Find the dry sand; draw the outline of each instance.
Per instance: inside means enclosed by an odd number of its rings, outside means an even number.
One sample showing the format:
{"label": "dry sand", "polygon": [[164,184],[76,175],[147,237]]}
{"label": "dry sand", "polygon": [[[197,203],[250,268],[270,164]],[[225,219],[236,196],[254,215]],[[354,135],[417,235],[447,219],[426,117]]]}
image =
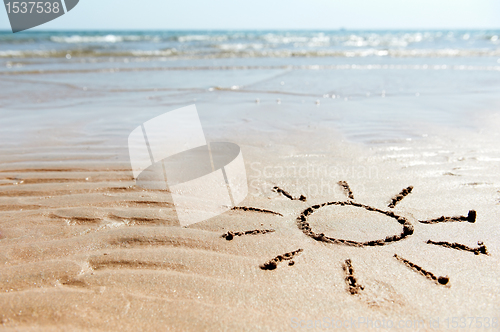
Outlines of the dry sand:
{"label": "dry sand", "polygon": [[[3,154],[0,175],[0,322],[3,330],[182,331],[221,330],[258,331],[318,330],[343,326],[350,330],[382,330],[378,324],[406,324],[408,330],[434,331],[451,329],[455,317],[468,319],[466,324],[476,324],[481,317],[484,331],[487,318],[492,332],[492,319],[500,319],[499,266],[499,151],[494,130],[463,135],[457,130],[437,134],[419,141],[368,147],[342,142],[304,148],[303,139],[315,140],[312,132],[270,143],[239,139],[246,163],[250,193],[239,209],[232,210],[212,219],[184,228],[177,226],[175,211],[165,192],[136,189],[127,163],[112,163],[94,156],[93,161],[60,163],[56,154],[47,161],[27,149],[23,154]],[[477,212],[476,218],[466,218],[470,209]],[[268,232],[246,232],[255,230],[273,230]]]}

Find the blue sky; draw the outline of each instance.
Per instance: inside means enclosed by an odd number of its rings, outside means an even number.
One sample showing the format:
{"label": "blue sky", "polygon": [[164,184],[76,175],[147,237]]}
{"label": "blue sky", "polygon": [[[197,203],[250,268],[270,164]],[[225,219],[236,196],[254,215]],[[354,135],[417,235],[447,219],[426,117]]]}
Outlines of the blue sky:
{"label": "blue sky", "polygon": [[[179,29],[336,29],[340,28],[353,29],[396,29],[405,28],[409,29],[472,28],[480,29],[487,28],[500,28],[500,0],[494,0],[302,0],[184,0],[180,1],[160,0],[80,0],[79,4],[69,13],[51,22],[45,24],[37,29]],[[10,29],[5,9],[0,11],[0,29]]]}

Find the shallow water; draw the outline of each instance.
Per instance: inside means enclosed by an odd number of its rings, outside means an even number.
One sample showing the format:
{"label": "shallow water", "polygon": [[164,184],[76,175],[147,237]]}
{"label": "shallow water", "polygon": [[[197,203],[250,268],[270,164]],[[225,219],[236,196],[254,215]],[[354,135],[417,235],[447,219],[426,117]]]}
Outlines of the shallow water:
{"label": "shallow water", "polygon": [[[36,147],[45,161],[62,153],[69,157],[77,152],[88,157],[109,154],[111,159],[128,164],[126,136],[139,124],[155,116],[185,105],[196,104],[208,140],[226,140],[249,144],[260,142],[279,144],[293,137],[295,147],[312,153],[326,151],[324,140],[346,141],[371,145],[400,144],[451,129],[461,129],[464,134],[481,131],[500,105],[500,50],[499,31],[341,31],[319,32],[296,31],[232,32],[158,32],[154,31],[94,32],[52,32],[0,33],[0,101],[3,129],[0,133],[4,157],[16,155],[20,147]],[[177,54],[159,54],[167,48],[176,48]]]}

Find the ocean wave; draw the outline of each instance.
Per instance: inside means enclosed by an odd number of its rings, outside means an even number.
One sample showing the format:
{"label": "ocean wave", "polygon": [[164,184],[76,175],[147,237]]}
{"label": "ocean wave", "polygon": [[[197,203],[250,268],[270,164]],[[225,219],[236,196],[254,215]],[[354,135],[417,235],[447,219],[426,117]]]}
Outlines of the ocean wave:
{"label": "ocean wave", "polygon": [[310,44],[335,46],[344,45],[358,47],[374,47],[382,45],[388,46],[392,45],[405,47],[412,44],[427,43],[438,45],[444,43],[466,43],[473,42],[494,43],[499,40],[500,30],[470,31],[215,31],[211,32],[207,31],[104,31],[100,32],[78,31],[67,32],[63,31],[53,32],[29,31],[22,34],[14,34],[4,31],[0,31],[0,44],[17,43],[38,43],[49,42],[74,44],[83,43],[115,43],[145,41],[143,42],[157,41],[185,43],[205,43],[234,41],[240,43],[265,43],[275,45],[303,45]]}
{"label": "ocean wave", "polygon": [[125,35],[109,34],[107,35],[82,35],[60,36],[50,36],[49,40],[53,42],[60,43],[78,44],[79,43],[111,43],[134,42],[142,41],[149,42],[172,41],[181,43],[198,42],[221,42],[230,39],[230,37],[225,35],[204,35],[200,34],[173,36],[170,34],[160,34],[138,35]]}
{"label": "ocean wave", "polygon": [[228,40],[231,36],[223,35],[210,35],[206,34],[208,35],[185,35],[181,36],[173,37],[170,39],[183,43],[197,41],[195,42],[206,41],[219,42]]}
{"label": "ocean wave", "polygon": [[461,43],[474,41],[487,42],[496,42],[499,36],[490,32],[460,32],[454,31],[445,32],[441,31],[425,32],[402,32],[388,31],[386,32],[355,32],[333,33],[312,33],[308,34],[302,33],[273,33],[250,35],[245,36],[247,40],[262,40],[268,43],[276,45],[293,45],[297,46],[304,45],[341,46],[339,45],[354,47],[405,47],[416,44],[423,43],[437,45],[447,43]]}
{"label": "ocean wave", "polygon": [[69,54],[73,57],[141,57],[145,58],[158,57],[208,58],[295,57],[366,57],[370,56],[411,57],[456,57],[479,56],[499,56],[500,48],[500,30],[495,30],[481,31],[315,31],[217,31],[213,32],[201,31],[104,31],[43,32],[31,31],[17,35],[0,31],[0,58],[65,57]]}
{"label": "ocean wave", "polygon": [[265,49],[262,45],[256,44],[252,45],[240,44],[226,44],[224,45],[218,45],[218,49],[204,50],[180,50],[175,48],[158,50],[120,50],[94,49],[90,48],[86,49],[62,50],[30,50],[26,51],[14,50],[10,50],[0,51],[0,58],[68,58],[69,54],[71,58],[80,57],[141,57],[145,58],[168,57],[197,58],[252,58],[273,57],[278,58],[301,57],[338,57],[342,58],[361,57],[469,57],[483,56],[495,57],[500,56],[500,49],[495,49],[491,50],[485,49],[372,49],[327,50],[291,49],[283,49],[279,50]]}
{"label": "ocean wave", "polygon": [[68,43],[72,44],[81,43],[115,43],[135,41],[158,41],[161,39],[157,36],[147,35],[116,35],[111,34],[103,36],[101,35],[91,36],[80,35],[64,36],[51,36],[50,41],[58,43]]}

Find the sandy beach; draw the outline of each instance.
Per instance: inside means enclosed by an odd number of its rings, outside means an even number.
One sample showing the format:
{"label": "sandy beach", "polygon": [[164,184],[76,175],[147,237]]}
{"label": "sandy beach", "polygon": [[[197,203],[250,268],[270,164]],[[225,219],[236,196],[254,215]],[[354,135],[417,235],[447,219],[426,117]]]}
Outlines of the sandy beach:
{"label": "sandy beach", "polygon": [[[497,58],[447,58],[446,69],[441,58],[346,58],[279,59],[232,60],[233,69],[222,68],[216,60],[149,60],[147,64],[125,62],[126,56],[105,64],[84,61],[54,65],[21,59],[0,59],[4,63],[27,63],[0,72],[0,101],[3,122],[0,149],[0,325],[4,331],[252,331],[339,330],[500,331],[500,232],[499,227],[500,205],[500,106]],[[130,168],[127,135],[137,126],[155,116],[191,104],[196,104],[208,142],[228,141],[240,145],[245,162],[249,194],[237,207],[216,217],[181,228],[168,192],[137,187]]]}

